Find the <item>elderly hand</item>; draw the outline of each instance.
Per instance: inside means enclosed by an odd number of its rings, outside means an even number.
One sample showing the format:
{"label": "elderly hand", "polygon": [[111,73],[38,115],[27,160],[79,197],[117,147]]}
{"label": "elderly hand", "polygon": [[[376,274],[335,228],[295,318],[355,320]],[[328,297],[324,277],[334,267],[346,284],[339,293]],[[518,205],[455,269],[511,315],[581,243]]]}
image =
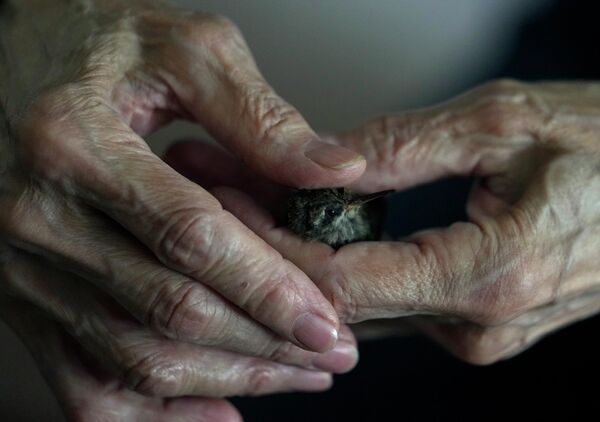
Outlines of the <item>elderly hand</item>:
{"label": "elderly hand", "polygon": [[0,295],[41,310],[131,388],[141,393],[159,396],[256,394],[293,389],[320,390],[330,385],[330,373],[348,370],[357,359],[353,338],[345,332],[334,350],[338,337],[339,323],[335,311],[308,277],[232,216],[206,191],[185,179],[151,152],[142,137],[175,117],[196,120],[256,172],[286,185],[310,187],[347,184],[364,171],[365,158],[347,149],[322,143],[295,109],[278,97],[262,78],[238,29],[223,17],[179,10],[159,1],[81,1],[15,0],[3,4],[0,18]]}
{"label": "elderly hand", "polygon": [[473,363],[485,364],[520,353],[546,334],[600,311],[600,135],[600,84],[590,83],[552,83],[530,84],[502,81],[483,86],[447,103],[429,109],[374,120],[363,127],[342,134],[331,141],[363,153],[368,159],[368,170],[352,187],[357,190],[403,189],[451,175],[470,175],[478,178],[467,204],[468,221],[456,223],[446,228],[426,230],[396,242],[355,243],[334,251],[325,244],[304,242],[285,229],[276,227],[273,219],[244,194],[227,188],[216,191],[223,204],[313,279],[330,300],[343,321],[350,323],[379,318],[409,317],[398,321],[410,321],[459,357]]}
{"label": "elderly hand", "polygon": [[166,398],[144,396],[122,387],[121,381],[111,373],[104,370],[95,362],[66,334],[62,328],[48,319],[35,307],[18,303],[10,300],[1,300],[0,315],[18,334],[32,355],[41,373],[57,396],[67,419],[77,421],[142,421],[155,422],[168,421],[235,422],[243,420],[236,409],[225,400],[196,397]]}

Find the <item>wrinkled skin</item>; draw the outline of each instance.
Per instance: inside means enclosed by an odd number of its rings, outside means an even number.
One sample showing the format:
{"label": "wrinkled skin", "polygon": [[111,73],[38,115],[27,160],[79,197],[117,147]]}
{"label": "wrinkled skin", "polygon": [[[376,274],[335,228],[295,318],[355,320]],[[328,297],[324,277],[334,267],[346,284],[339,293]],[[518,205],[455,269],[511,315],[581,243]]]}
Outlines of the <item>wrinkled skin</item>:
{"label": "wrinkled skin", "polygon": [[[258,173],[277,182],[294,187],[338,186],[355,180],[365,169],[365,159],[353,151],[323,143],[293,107],[277,96],[261,76],[238,29],[225,18],[180,10],[158,1],[18,0],[4,3],[0,20],[0,293],[2,315],[28,345],[72,419],[89,421],[106,411],[131,415],[128,420],[145,420],[149,408],[156,409],[155,418],[173,420],[222,410],[223,420],[237,420],[238,416],[225,402],[197,399],[164,400],[151,398],[196,395],[216,397],[294,390],[318,391],[330,387],[331,373],[349,371],[358,356],[351,332],[340,324],[334,309],[308,277],[235,218],[209,192],[185,179],[152,153],[142,137],[176,117],[201,123],[215,138]],[[62,373],[49,365],[45,352],[70,374],[64,383],[53,378]],[[88,356],[85,366],[73,356]],[[96,369],[109,374],[99,378],[93,374]]]}
{"label": "wrinkled skin", "polygon": [[457,356],[471,363],[488,364],[520,353],[547,334],[600,311],[600,108],[600,84],[591,83],[558,83],[524,84],[512,81],[499,81],[482,86],[456,99],[433,108],[375,119],[362,127],[331,138],[330,142],[354,149],[368,158],[367,172],[351,186],[358,190],[406,189],[430,181],[454,175],[474,176],[478,179],[467,202],[468,222],[458,222],[446,228],[426,230],[395,242],[354,243],[335,252],[324,244],[304,242],[277,224],[266,208],[277,202],[272,193],[260,196],[267,182],[247,184],[248,176],[227,179],[208,174],[193,163],[208,160],[206,147],[188,143],[176,146],[168,153],[169,161],[191,178],[231,186],[215,189],[216,195],[227,208],[315,280],[334,305],[342,321],[349,323],[394,317],[378,329],[374,320],[369,327],[381,333],[410,328],[421,330]]}

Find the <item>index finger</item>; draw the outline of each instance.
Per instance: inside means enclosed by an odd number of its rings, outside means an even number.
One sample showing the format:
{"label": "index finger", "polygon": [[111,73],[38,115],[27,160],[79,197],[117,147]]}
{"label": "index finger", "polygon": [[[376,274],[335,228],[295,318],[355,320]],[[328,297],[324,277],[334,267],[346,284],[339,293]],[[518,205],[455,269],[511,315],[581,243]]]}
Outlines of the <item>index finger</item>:
{"label": "index finger", "polygon": [[[515,232],[509,219],[500,222],[484,219],[474,223],[457,223],[447,228],[420,232],[401,242],[361,242],[348,245],[336,251],[321,243],[304,241],[285,228],[276,227],[272,218],[263,210],[257,207],[247,195],[229,188],[219,188],[214,192],[223,205],[285,256],[305,271],[315,282],[334,306],[341,320],[350,323],[377,318],[389,318],[413,315],[451,315],[484,324],[495,323],[510,319],[531,304],[545,301],[551,292],[539,290],[536,284],[527,284],[526,272],[528,255],[514,253],[518,245],[513,241],[499,242],[499,232]],[[505,226],[501,231],[498,225]]]}
{"label": "index finger", "polygon": [[[32,151],[30,157],[34,175],[67,195],[72,195],[109,215],[149,248],[155,256],[170,268],[185,274],[210,287],[276,333],[302,347],[319,352],[330,350],[337,340],[338,320],[333,309],[308,277],[222,208],[218,202],[203,189],[178,174],[150,151],[142,140],[99,100],[93,114],[74,110],[68,119],[54,120],[40,104],[29,117],[30,121],[22,135],[44,145],[41,150]],[[176,306],[182,308],[202,306],[194,302],[194,291],[189,291]]]}
{"label": "index finger", "polygon": [[366,163],[361,155],[347,148],[323,142],[297,110],[277,94],[262,76],[240,31],[231,21],[220,16],[196,14],[178,29],[173,30],[162,45],[165,59],[162,64],[166,70],[168,82],[180,102],[194,119],[203,125],[212,136],[258,173],[284,185],[302,187],[342,186],[356,179],[363,173]]}

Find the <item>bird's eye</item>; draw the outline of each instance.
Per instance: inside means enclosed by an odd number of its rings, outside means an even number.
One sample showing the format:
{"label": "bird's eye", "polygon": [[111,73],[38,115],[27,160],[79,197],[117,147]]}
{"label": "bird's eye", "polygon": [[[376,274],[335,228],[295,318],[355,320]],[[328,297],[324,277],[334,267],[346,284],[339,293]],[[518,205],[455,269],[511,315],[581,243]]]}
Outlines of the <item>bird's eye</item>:
{"label": "bird's eye", "polygon": [[327,216],[331,217],[335,217],[340,214],[340,211],[342,211],[338,208],[327,208],[325,211]]}

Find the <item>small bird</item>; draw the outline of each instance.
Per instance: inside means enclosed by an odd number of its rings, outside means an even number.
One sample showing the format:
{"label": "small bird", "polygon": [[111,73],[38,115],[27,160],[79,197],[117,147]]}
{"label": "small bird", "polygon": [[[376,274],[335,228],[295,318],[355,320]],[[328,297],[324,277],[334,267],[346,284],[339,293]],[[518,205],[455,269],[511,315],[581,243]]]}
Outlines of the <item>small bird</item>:
{"label": "small bird", "polygon": [[380,235],[383,218],[383,207],[381,203],[371,202],[395,191],[389,190],[363,195],[357,194],[345,188],[328,188],[330,189],[296,190],[288,200],[288,227],[295,233],[308,240],[317,240],[327,244],[336,249],[352,242],[377,239]]}

